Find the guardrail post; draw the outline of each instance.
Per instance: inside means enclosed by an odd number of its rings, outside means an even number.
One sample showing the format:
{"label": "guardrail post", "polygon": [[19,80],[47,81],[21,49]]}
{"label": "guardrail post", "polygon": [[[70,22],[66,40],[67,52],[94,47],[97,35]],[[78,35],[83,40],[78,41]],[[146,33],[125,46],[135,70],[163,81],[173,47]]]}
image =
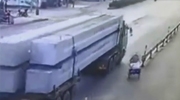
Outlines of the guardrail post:
{"label": "guardrail post", "polygon": [[159,50],[159,44],[160,43],[156,44],[156,52],[160,51]]}
{"label": "guardrail post", "polygon": [[176,29],[175,29],[172,34],[172,38],[175,34],[176,32]]}
{"label": "guardrail post", "polygon": [[170,39],[169,34],[167,38],[167,43],[171,42],[170,41],[169,37]]}
{"label": "guardrail post", "polygon": [[173,34],[174,31],[173,30],[170,34],[168,40],[169,38],[169,42],[171,38],[172,40]]}
{"label": "guardrail post", "polygon": [[170,27],[168,27],[168,34],[170,31]]}
{"label": "guardrail post", "polygon": [[160,43],[160,45],[161,43],[160,48],[162,48],[164,43],[163,44],[164,40],[161,40]]}
{"label": "guardrail post", "polygon": [[164,47],[166,43],[166,38],[165,40],[164,38],[162,47]]}
{"label": "guardrail post", "polygon": [[176,29],[175,29],[172,34],[172,36],[174,36],[176,32]]}
{"label": "guardrail post", "polygon": [[179,29],[179,24],[177,27],[177,33]]}
{"label": "guardrail post", "polygon": [[172,34],[173,33],[170,33],[168,37],[168,42],[169,44]]}
{"label": "guardrail post", "polygon": [[146,59],[145,56],[147,55],[144,54],[141,59],[142,59],[142,67],[144,67],[144,64]]}
{"label": "guardrail post", "polygon": [[149,59],[152,59],[152,50],[150,50],[150,55]]}

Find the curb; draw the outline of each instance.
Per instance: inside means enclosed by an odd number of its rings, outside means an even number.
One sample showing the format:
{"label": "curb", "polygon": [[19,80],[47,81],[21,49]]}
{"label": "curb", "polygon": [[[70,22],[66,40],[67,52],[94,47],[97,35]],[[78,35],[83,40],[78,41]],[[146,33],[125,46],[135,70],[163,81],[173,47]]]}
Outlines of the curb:
{"label": "curb", "polygon": [[27,22],[17,24],[11,25],[0,26],[0,29],[4,29],[9,28],[15,26],[17,26],[28,25],[28,24],[40,22],[50,20],[47,18],[43,18],[45,19],[38,19]]}
{"label": "curb", "polygon": [[[116,3],[114,1],[110,2],[109,4],[108,10],[120,9],[123,8],[133,5],[141,3],[147,1],[145,0],[138,0],[140,1],[130,2],[126,3],[128,4],[121,5],[115,5],[112,3]],[[120,4],[121,2],[122,1],[118,2],[117,3],[119,3]],[[113,5],[111,6],[110,7],[111,4]]]}
{"label": "curb", "polygon": [[75,8],[78,9],[85,9],[89,8],[100,5],[101,4],[103,3],[101,2],[97,2],[96,4],[88,5],[87,7],[79,8]]}

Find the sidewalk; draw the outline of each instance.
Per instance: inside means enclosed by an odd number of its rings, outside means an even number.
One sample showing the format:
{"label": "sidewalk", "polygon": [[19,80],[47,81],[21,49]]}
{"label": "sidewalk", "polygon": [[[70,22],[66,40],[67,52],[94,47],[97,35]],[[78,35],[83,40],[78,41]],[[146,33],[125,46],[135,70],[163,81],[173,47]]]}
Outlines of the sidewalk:
{"label": "sidewalk", "polygon": [[[41,18],[48,18],[50,20],[58,20],[59,18],[62,19],[62,18],[64,19],[73,17],[84,14],[91,13],[93,12],[89,11],[88,12],[89,7],[91,7],[99,5],[102,2],[91,2],[78,1],[74,3],[76,4],[75,5],[73,9],[71,4],[70,6],[69,4],[69,7],[52,8],[46,9],[41,9],[40,11],[40,15],[38,16],[37,17],[34,13],[29,15],[32,17]],[[33,12],[35,12],[34,10]]]}
{"label": "sidewalk", "polygon": [[13,25],[9,25],[6,23],[2,23],[0,24],[0,28],[4,28],[9,27],[14,25],[18,26],[16,25],[24,25],[33,23],[49,20],[46,18],[38,18],[26,17],[28,18],[22,17],[17,17],[19,18],[15,18],[14,21],[15,23]]}
{"label": "sidewalk", "polygon": [[[102,2],[91,2],[77,1],[74,8],[72,8],[70,4],[68,8],[64,7],[56,8],[43,9],[40,9],[38,17],[36,14],[35,16],[35,10],[32,10],[34,11],[28,13],[29,17],[17,17],[18,13],[17,14],[18,9],[10,9],[12,13],[13,17],[14,16],[18,18],[15,18],[15,25],[31,24],[32,23],[37,22],[50,20],[53,21],[57,21],[71,18],[77,16],[84,15],[82,14],[93,13],[90,11],[84,10],[89,8],[88,7],[96,6],[97,5],[101,3]],[[0,28],[11,26],[13,25],[1,24],[0,23]]]}

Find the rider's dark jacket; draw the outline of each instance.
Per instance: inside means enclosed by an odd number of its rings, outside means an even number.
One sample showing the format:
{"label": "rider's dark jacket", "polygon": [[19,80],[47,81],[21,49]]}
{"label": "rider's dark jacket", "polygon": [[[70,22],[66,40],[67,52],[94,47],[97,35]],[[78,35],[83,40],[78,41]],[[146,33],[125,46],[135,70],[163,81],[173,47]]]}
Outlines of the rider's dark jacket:
{"label": "rider's dark jacket", "polygon": [[136,54],[132,56],[130,60],[130,63],[135,63],[139,61],[140,59],[138,55]]}

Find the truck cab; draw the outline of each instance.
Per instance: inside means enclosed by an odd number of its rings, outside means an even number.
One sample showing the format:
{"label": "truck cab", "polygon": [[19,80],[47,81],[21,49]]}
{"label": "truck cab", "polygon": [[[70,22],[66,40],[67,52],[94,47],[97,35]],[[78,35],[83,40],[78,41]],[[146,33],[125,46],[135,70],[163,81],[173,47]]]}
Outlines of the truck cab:
{"label": "truck cab", "polygon": [[124,19],[122,22],[122,27],[121,25],[120,29],[119,33],[120,31],[119,36],[118,47],[120,51],[122,56],[121,55],[121,59],[124,57],[128,43],[128,31],[129,27],[126,25]]}
{"label": "truck cab", "polygon": [[[95,65],[90,65],[92,66],[96,66],[92,68],[90,67],[89,66],[87,70],[89,73],[89,71],[94,73],[95,72],[99,74],[107,75],[112,70],[121,63],[121,61],[125,55],[128,42],[128,30],[130,29],[126,24],[122,16],[122,20],[120,20],[119,24],[119,28],[114,32],[117,32],[117,45],[102,56],[93,63]],[[99,67],[96,67],[97,66]]]}

